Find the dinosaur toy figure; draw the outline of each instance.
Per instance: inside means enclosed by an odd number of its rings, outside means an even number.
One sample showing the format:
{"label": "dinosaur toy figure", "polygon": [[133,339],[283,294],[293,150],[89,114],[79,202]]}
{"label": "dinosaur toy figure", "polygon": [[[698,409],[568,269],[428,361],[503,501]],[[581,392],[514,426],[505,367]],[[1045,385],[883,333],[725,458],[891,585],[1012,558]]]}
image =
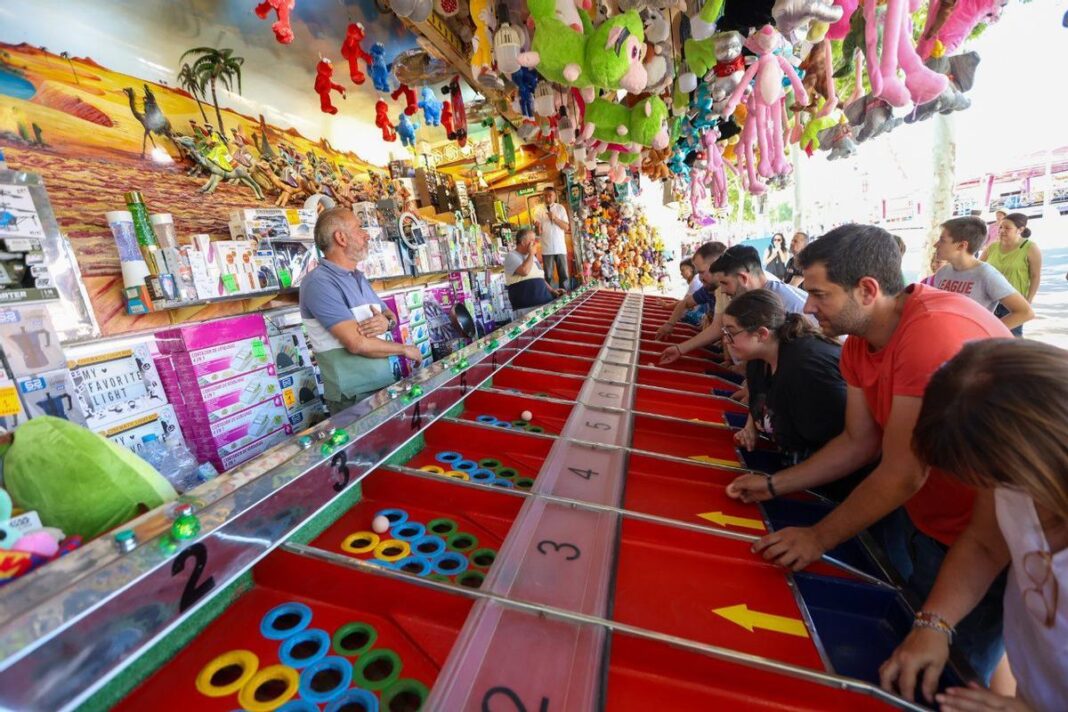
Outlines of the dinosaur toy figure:
{"label": "dinosaur toy figure", "polygon": [[322,112],[330,114],[337,114],[338,109],[332,105],[330,94],[331,90],[338,91],[344,99],[346,95],[345,89],[343,86],[332,81],[332,76],[333,70],[331,61],[327,58],[323,58],[317,64],[314,88],[320,97],[320,104]]}
{"label": "dinosaur toy figure", "polygon": [[406,147],[411,147],[415,145],[415,133],[418,128],[418,123],[412,122],[406,113],[401,113],[396,128],[396,133],[400,138],[402,144]]}
{"label": "dinosaur toy figure", "polygon": [[[946,89],[948,79],[924,66],[911,40],[912,30],[910,15],[918,10],[921,0],[886,0],[886,9],[882,24],[882,55],[878,55],[879,27],[877,19],[877,10],[880,0],[864,0],[865,38],[868,72],[873,96],[883,99],[894,107],[906,107],[911,100],[917,107],[934,100]],[[905,73],[904,83],[898,77],[899,66]]]}
{"label": "dinosaur toy figure", "polygon": [[384,100],[378,99],[375,106],[376,112],[375,125],[382,130],[382,137],[384,141],[391,142],[396,141],[397,137],[394,126],[389,119],[388,110],[388,106]]}
{"label": "dinosaur toy figure", "polygon": [[1007,0],[931,0],[924,30],[917,48],[920,57],[926,60],[936,54],[936,46],[944,54],[952,54],[981,22],[992,23],[998,20]]}
{"label": "dinosaur toy figure", "polygon": [[527,117],[532,117],[535,115],[534,106],[534,93],[539,81],[538,73],[534,70],[528,67],[522,67],[510,77],[517,88],[519,93],[519,104],[521,113]]}
{"label": "dinosaur toy figure", "polygon": [[423,111],[424,120],[426,126],[440,126],[443,103],[436,99],[433,89],[428,86],[423,86],[420,91],[420,100],[418,105]]}
{"label": "dinosaur toy figure", "polygon": [[363,50],[361,44],[365,37],[365,32],[362,23],[349,23],[347,30],[346,37],[341,48],[341,54],[349,63],[350,78],[354,84],[361,85],[366,81],[366,75],[359,69],[358,60],[363,60],[368,68],[372,65],[372,56]]}
{"label": "dinosaur toy figure", "polygon": [[415,91],[404,84],[400,84],[396,90],[391,93],[391,98],[395,101],[402,96],[404,96],[406,104],[403,110],[404,114],[411,116],[418,112],[419,106]]}
{"label": "dinosaur toy figure", "polygon": [[393,65],[385,63],[385,46],[377,42],[372,45],[370,52],[372,59],[369,70],[373,85],[376,90],[382,92],[390,92],[390,73]]}
{"label": "dinosaur toy figure", "polygon": [[276,14],[278,20],[271,25],[278,43],[287,44],[292,42],[294,37],[290,21],[290,16],[295,4],[295,0],[265,0],[255,7],[255,13],[261,20],[266,19],[273,10]]}
{"label": "dinosaur toy figure", "polygon": [[263,200],[264,196],[259,184],[254,180],[243,166],[225,168],[200,154],[194,147],[194,141],[190,136],[175,136],[175,142],[184,148],[187,154],[191,156],[210,177],[207,183],[199,189],[201,193],[213,194],[219,183],[225,180],[237,182],[250,188],[258,200]]}

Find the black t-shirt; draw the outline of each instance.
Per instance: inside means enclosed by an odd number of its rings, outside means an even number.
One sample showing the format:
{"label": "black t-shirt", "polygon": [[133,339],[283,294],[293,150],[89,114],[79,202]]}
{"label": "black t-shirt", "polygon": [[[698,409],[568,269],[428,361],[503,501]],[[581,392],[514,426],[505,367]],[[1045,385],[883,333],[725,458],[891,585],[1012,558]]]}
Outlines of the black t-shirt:
{"label": "black t-shirt", "polygon": [[767,363],[760,360],[747,363],[747,379],[750,395],[750,412],[758,428],[764,431],[784,450],[800,453],[815,451],[844,430],[846,386],[839,369],[841,347],[813,336],[809,336],[780,344],[778,371],[773,375]]}
{"label": "black t-shirt", "polygon": [[796,261],[796,256],[792,256],[787,263],[784,274],[781,278],[782,281],[788,284],[796,277],[802,276],[802,271]]}

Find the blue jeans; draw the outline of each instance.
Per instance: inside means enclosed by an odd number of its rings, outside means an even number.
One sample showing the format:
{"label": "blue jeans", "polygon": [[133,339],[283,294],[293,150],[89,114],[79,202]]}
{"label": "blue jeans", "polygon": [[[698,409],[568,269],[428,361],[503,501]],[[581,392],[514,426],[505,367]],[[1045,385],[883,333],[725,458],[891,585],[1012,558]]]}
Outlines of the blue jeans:
{"label": "blue jeans", "polygon": [[[929,594],[948,550],[943,544],[919,531],[902,507],[871,527],[870,532],[883,546],[892,564],[906,584],[905,589],[915,600],[915,605],[921,606]],[[1002,638],[1003,602],[1007,571],[1003,571],[994,581],[984,596],[976,606],[956,627],[955,645],[963,654],[981,683],[988,686],[991,675],[1005,651]]]}
{"label": "blue jeans", "polygon": [[[1011,312],[1000,303],[998,303],[993,314],[1000,319]],[[1022,324],[1010,330],[1014,337],[1021,338],[1023,335],[1023,326]]]}

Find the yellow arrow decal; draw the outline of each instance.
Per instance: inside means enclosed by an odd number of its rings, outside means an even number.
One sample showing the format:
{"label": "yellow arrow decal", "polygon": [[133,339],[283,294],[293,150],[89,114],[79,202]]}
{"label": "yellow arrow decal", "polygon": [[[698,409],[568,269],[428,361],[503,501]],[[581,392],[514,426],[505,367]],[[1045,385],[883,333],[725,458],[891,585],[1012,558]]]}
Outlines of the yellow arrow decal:
{"label": "yellow arrow decal", "polygon": [[757,519],[738,517],[727,515],[721,512],[714,512],[698,513],[697,516],[722,527],[738,527],[752,529],[762,531],[766,530],[765,524],[761,520]]}
{"label": "yellow arrow decal", "polygon": [[796,619],[749,610],[746,603],[712,610],[714,613],[752,632],[756,629],[766,630],[804,638],[810,637],[803,621]]}
{"label": "yellow arrow decal", "polygon": [[688,458],[689,459],[695,461],[718,466],[738,467],[739,463],[738,461],[734,461],[714,458],[706,455],[695,455]]}

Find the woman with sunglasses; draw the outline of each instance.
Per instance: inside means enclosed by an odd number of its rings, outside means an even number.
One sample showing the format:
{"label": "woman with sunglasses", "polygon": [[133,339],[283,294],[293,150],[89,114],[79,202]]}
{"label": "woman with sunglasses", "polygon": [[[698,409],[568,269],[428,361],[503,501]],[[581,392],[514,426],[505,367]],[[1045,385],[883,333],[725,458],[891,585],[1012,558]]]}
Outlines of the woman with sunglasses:
{"label": "woman with sunglasses", "polygon": [[[1033,341],[999,339],[971,342],[933,376],[925,390],[922,407],[914,430],[913,447],[920,458],[980,490],[969,527],[954,543],[943,563],[934,586],[909,635],[881,668],[881,684],[890,691],[894,686],[911,701],[918,684],[926,700],[939,702],[942,712],[989,710],[1062,712],[1068,704],[1068,351]],[[971,609],[1007,564],[1010,568],[1004,599],[1004,644],[1017,684],[1016,697],[1003,697],[975,684],[934,695],[947,658],[955,626]]]}
{"label": "woman with sunglasses", "polygon": [[788,314],[779,296],[765,288],[744,292],[730,301],[724,315],[723,338],[727,348],[735,359],[746,363],[750,415],[745,426],[734,435],[738,445],[748,450],[755,448],[759,432],[767,435],[784,451],[784,465],[792,465],[803,460],[842,432],[844,425],[846,386],[839,369],[840,344],[826,337],[801,314]]}
{"label": "woman with sunglasses", "polygon": [[775,233],[772,238],[771,242],[765,252],[764,261],[764,271],[772,274],[782,281],[786,273],[787,266],[790,256],[786,248],[785,239],[782,233]]}

